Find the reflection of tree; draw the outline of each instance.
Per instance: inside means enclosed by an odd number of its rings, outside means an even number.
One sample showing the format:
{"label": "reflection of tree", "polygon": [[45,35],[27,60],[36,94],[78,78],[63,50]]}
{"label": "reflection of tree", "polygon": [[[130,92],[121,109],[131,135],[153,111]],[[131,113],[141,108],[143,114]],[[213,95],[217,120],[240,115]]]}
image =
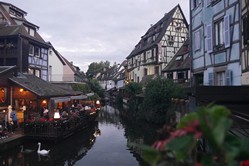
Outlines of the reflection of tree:
{"label": "reflection of tree", "polygon": [[143,122],[144,121],[138,121],[134,120],[134,112],[130,110],[118,110],[110,106],[106,106],[100,111],[99,118],[99,122],[102,123],[109,123],[113,124],[117,126],[121,126],[125,131],[125,136],[127,139],[127,146],[140,165],[147,165],[143,160],[141,157],[141,150],[138,146],[134,146],[134,144],[138,145],[145,144],[150,145],[156,140],[157,130],[161,128],[163,126],[159,126]]}
{"label": "reflection of tree", "polygon": [[112,107],[108,105],[104,106],[106,107],[102,107],[101,111],[99,113],[98,119],[99,123],[112,124],[118,127],[121,127],[120,123],[119,112],[117,109],[115,109]]}

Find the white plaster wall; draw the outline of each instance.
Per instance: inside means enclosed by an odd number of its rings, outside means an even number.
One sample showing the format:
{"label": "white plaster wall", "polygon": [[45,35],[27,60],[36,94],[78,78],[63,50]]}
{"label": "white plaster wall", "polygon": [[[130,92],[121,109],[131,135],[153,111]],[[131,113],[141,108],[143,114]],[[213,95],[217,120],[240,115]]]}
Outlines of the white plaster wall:
{"label": "white plaster wall", "polygon": [[[51,73],[49,70],[49,75],[50,81],[63,81],[63,65],[59,58],[57,56],[52,49],[49,49],[48,54],[49,52],[48,59],[49,65],[47,66],[52,66],[52,68]],[[52,51],[52,53],[50,56],[50,51]],[[50,69],[51,68],[47,69],[50,70]]]}

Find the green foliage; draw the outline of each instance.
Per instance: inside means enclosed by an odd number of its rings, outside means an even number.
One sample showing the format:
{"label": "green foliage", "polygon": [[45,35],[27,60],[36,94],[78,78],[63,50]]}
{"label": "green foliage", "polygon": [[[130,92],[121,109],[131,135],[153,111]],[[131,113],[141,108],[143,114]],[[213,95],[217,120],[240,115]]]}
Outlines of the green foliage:
{"label": "green foliage", "polygon": [[[228,109],[223,106],[215,106],[211,106],[198,108],[197,112],[191,113],[184,117],[177,126],[176,130],[172,131],[168,133],[168,137],[163,140],[156,141],[153,147],[158,152],[153,152],[154,156],[153,159],[146,157],[149,155],[144,155],[145,160],[154,165],[164,165],[165,161],[173,158],[177,163],[182,163],[189,164],[189,161],[192,161],[192,165],[197,164],[205,166],[214,165],[229,165],[235,165],[241,161],[249,159],[249,140],[236,137],[228,133],[233,121],[229,118],[230,112]],[[196,153],[199,140],[202,140],[205,139],[207,143],[208,151],[199,153]],[[150,152],[149,148],[144,148],[145,154],[147,154],[146,150]]]}
{"label": "green foliage", "polygon": [[110,62],[108,61],[104,62],[102,61],[98,63],[96,62],[94,62],[90,64],[86,73],[86,76],[89,78],[94,78],[92,77],[96,76],[97,73],[102,72],[104,68],[109,68],[110,66]]}
{"label": "green foliage", "polygon": [[144,99],[140,113],[142,113],[148,121],[159,123],[164,123],[166,119],[165,116],[168,109],[170,108],[171,104],[171,99],[175,97],[184,97],[185,95],[184,91],[182,87],[176,84],[170,79],[169,79],[158,77],[157,79],[149,81],[146,86],[145,88]]}
{"label": "green foliage", "polygon": [[98,81],[94,79],[89,79],[89,85],[91,90],[95,93],[101,98],[105,97],[104,96],[104,90],[100,85]]}
{"label": "green foliage", "polygon": [[91,91],[91,90],[88,84],[75,84],[72,86],[73,90],[78,91],[80,91],[84,93],[84,94],[92,92]]}
{"label": "green foliage", "polygon": [[124,96],[129,98],[131,99],[135,97],[136,95],[141,93],[142,91],[142,85],[140,83],[132,82],[130,83],[129,84],[125,86],[124,95]]}

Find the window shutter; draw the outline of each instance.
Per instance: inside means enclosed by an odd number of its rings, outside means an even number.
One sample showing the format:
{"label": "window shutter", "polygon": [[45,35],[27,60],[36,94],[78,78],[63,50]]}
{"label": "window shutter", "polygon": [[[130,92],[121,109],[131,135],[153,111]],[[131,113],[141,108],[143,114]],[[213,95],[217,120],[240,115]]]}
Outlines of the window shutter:
{"label": "window shutter", "polygon": [[226,70],[225,74],[226,80],[226,85],[231,86],[232,84],[232,70]]}
{"label": "window shutter", "polygon": [[230,31],[230,15],[226,15],[224,18],[224,38],[225,48],[226,48],[230,47],[230,43],[231,39],[229,38],[231,38]]}
{"label": "window shutter", "polygon": [[248,20],[247,22],[248,18],[249,17],[244,17],[243,20],[243,43],[246,44],[247,44],[247,39],[248,41],[247,37],[248,31],[247,32],[248,24],[247,26]]}
{"label": "window shutter", "polygon": [[208,24],[206,27],[206,40],[207,52],[210,53],[213,51],[212,35],[212,24]]}
{"label": "window shutter", "polygon": [[210,86],[214,85],[214,73],[210,73],[208,74],[209,84]]}

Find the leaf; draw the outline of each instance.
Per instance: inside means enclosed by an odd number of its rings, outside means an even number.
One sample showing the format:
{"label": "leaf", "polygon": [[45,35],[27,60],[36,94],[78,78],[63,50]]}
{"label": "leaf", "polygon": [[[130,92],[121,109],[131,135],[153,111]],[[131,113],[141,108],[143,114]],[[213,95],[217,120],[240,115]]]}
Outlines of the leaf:
{"label": "leaf", "polygon": [[230,127],[232,123],[231,121],[226,118],[219,118],[219,120],[216,125],[212,131],[213,137],[216,142],[217,145],[221,147],[224,142],[224,139],[227,133],[227,132]]}
{"label": "leaf", "polygon": [[189,155],[188,152],[189,152],[193,149],[191,149],[194,142],[194,141],[193,137],[194,138],[192,134],[188,134],[190,135],[186,135],[181,137],[177,137],[168,143],[166,146],[167,149],[172,151],[174,152],[176,156],[175,156],[177,160],[183,160]]}
{"label": "leaf", "polygon": [[160,152],[149,146],[143,145],[140,146],[143,152],[142,151],[142,156],[145,161],[152,165],[156,165],[160,160],[162,158]]}
{"label": "leaf", "polygon": [[197,115],[194,111],[193,113],[189,113],[188,115],[183,117],[177,126],[177,128],[182,128],[187,127],[185,126],[192,122],[196,119],[197,119]]}

